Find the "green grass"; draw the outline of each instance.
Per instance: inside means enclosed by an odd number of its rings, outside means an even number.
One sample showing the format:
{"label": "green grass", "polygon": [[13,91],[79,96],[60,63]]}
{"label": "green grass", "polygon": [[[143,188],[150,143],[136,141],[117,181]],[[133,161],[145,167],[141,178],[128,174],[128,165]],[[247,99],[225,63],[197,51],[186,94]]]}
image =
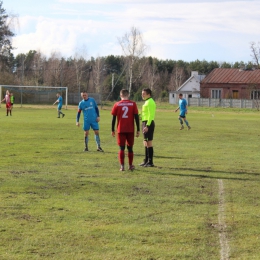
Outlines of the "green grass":
{"label": "green grass", "polygon": [[[0,259],[8,260],[33,259],[112,259],[143,260],[202,259],[209,260],[220,259],[219,194],[218,180],[222,180],[224,185],[226,235],[230,248],[229,259],[260,259],[260,156],[259,111],[212,108],[189,108],[188,119],[192,129],[179,131],[178,114],[173,112],[173,107],[163,103],[158,103],[154,141],[155,163],[156,167],[147,169],[138,166],[133,172],[120,172],[117,156],[118,149],[116,139],[111,136],[111,104],[108,103],[101,111],[100,136],[104,153],[96,152],[93,132],[91,132],[89,144],[90,153],[83,153],[83,130],[75,126],[76,106],[64,111],[66,115],[63,119],[56,119],[56,108],[44,107],[40,108],[27,106],[14,108],[13,117],[6,117],[4,107],[0,109],[0,130],[1,138],[0,155]],[[135,154],[134,163],[138,165],[143,159],[144,150],[141,137],[135,139],[134,150]]]}

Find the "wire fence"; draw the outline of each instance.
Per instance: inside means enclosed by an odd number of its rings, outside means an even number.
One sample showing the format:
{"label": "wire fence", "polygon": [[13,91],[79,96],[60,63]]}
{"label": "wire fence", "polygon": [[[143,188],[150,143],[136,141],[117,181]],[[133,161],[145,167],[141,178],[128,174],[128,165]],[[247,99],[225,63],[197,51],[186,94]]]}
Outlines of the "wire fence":
{"label": "wire fence", "polygon": [[[6,90],[13,94],[14,98],[14,103],[22,105],[25,104],[49,105],[54,103],[57,99],[56,93],[58,93],[62,96],[64,101],[64,105],[76,105],[82,100],[81,93],[68,93],[68,89],[65,87],[42,87],[34,86],[36,87],[30,86],[14,86],[0,85],[0,95],[1,101],[5,96]],[[101,95],[97,93],[88,93],[88,95],[96,100],[97,104],[101,104]],[[1,108],[1,102],[0,105]]]}

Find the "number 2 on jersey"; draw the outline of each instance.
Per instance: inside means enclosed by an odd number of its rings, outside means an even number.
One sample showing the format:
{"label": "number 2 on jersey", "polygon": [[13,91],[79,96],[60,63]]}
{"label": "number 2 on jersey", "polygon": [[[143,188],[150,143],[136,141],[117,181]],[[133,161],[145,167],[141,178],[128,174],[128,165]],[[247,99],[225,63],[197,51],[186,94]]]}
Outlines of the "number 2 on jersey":
{"label": "number 2 on jersey", "polygon": [[128,111],[128,107],[127,106],[123,106],[122,109],[124,112],[122,116],[122,118],[128,118],[128,114],[127,116]]}

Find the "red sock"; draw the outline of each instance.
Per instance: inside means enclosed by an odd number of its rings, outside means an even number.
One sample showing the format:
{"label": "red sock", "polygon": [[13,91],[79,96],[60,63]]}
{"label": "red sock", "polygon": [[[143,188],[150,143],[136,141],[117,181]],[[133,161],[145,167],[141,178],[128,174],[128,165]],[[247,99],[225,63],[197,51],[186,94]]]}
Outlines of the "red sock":
{"label": "red sock", "polygon": [[128,152],[128,157],[129,165],[132,165],[133,161],[134,153],[132,152]]}
{"label": "red sock", "polygon": [[119,160],[121,165],[124,165],[125,152],[122,150],[120,150],[118,154]]}

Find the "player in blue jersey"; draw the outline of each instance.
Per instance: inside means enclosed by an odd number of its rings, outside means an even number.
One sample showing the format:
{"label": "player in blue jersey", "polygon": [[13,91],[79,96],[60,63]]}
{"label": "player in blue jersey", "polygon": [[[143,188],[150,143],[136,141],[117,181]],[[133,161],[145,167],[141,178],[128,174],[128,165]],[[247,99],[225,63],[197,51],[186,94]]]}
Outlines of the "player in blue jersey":
{"label": "player in blue jersey", "polygon": [[189,131],[192,128],[189,125],[188,120],[187,122],[186,115],[188,110],[187,109],[187,103],[186,99],[183,98],[183,94],[180,93],[179,96],[179,107],[174,111],[176,112],[180,109],[179,119],[181,126],[180,130],[183,130],[184,129],[183,122],[184,121],[188,128]]}
{"label": "player in blue jersey", "polygon": [[58,103],[57,108],[58,113],[58,117],[59,119],[61,114],[62,115],[62,119],[65,115],[61,110],[63,103],[63,99],[61,95],[59,94],[61,93],[57,93],[56,95],[58,99],[55,101],[53,105],[56,105],[54,104]]}
{"label": "player in blue jersey", "polygon": [[79,118],[80,120],[81,111],[83,111],[84,121],[83,129],[85,134],[84,137],[85,147],[84,151],[88,151],[88,143],[89,139],[88,137],[90,128],[92,128],[95,134],[95,139],[97,146],[97,151],[103,152],[103,150],[100,145],[99,129],[99,125],[98,123],[100,120],[99,110],[95,100],[94,98],[88,97],[88,95],[85,91],[81,93],[83,100],[79,102],[78,109],[78,111],[76,119],[76,125],[80,127]]}

